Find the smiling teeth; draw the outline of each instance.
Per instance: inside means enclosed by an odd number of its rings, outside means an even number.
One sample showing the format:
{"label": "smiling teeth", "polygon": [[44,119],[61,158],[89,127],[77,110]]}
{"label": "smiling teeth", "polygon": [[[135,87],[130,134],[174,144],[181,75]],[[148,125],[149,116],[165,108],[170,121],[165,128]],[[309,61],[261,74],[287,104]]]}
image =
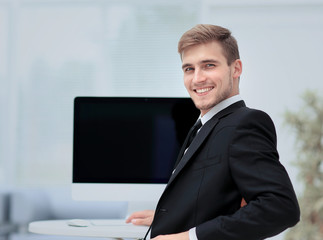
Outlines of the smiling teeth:
{"label": "smiling teeth", "polygon": [[211,88],[196,89],[196,92],[199,93],[204,93],[211,90],[213,88],[209,87]]}

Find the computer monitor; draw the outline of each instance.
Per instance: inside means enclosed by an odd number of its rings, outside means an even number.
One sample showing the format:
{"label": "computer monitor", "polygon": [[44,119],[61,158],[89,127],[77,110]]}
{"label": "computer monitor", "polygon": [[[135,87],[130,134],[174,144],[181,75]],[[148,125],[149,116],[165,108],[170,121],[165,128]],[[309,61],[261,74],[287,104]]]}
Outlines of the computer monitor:
{"label": "computer monitor", "polygon": [[198,118],[199,113],[190,98],[156,97],[76,97],[74,101],[74,128],[73,151],[73,171],[72,192],[73,198],[78,200],[115,201],[126,201],[134,203],[143,202],[156,204],[165,187],[171,174],[181,146],[190,128]]}

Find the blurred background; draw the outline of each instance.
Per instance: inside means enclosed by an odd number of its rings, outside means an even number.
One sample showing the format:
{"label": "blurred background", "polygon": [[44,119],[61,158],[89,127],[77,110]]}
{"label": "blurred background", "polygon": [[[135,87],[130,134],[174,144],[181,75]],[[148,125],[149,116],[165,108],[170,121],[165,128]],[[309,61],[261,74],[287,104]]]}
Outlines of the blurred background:
{"label": "blurred background", "polygon": [[[292,162],[298,157],[295,142],[296,134],[286,125],[284,115],[287,110],[296,111],[302,106],[301,96],[307,89],[314,90],[319,96],[323,91],[322,65],[323,45],[323,0],[141,0],[0,0],[0,189],[5,190],[20,188],[38,188],[65,187],[70,185],[72,169],[73,117],[73,99],[77,96],[188,96],[183,85],[180,57],[177,53],[177,42],[184,32],[198,23],[211,23],[229,28],[238,41],[243,65],[243,73],[241,79],[241,94],[249,107],[261,109],[267,112],[276,124],[281,161],[289,173],[297,194],[301,195],[305,184],[298,178],[299,170]],[[284,239],[283,233],[273,239]]]}

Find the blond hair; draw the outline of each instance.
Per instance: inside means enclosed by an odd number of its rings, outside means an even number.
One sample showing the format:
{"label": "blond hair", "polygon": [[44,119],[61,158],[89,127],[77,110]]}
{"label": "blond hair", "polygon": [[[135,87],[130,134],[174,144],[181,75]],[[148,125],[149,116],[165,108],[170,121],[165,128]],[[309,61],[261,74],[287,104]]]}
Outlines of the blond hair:
{"label": "blond hair", "polygon": [[194,27],[183,34],[178,44],[178,51],[181,56],[184,50],[192,46],[202,44],[208,43],[214,41],[218,42],[222,46],[223,54],[227,60],[227,64],[229,65],[237,59],[240,59],[239,51],[237,42],[235,38],[231,34],[230,30],[216,25],[206,24],[199,24]]}

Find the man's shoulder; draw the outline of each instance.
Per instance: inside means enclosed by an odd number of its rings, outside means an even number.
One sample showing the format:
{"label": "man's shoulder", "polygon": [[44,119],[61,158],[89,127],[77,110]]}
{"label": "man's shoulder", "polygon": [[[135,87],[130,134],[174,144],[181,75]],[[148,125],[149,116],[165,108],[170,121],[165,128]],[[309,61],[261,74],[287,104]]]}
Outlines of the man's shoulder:
{"label": "man's shoulder", "polygon": [[229,124],[233,122],[238,123],[236,124],[247,123],[268,123],[273,124],[273,121],[269,115],[269,114],[262,110],[257,109],[248,107],[247,106],[243,106],[241,107],[236,109],[225,117],[223,120]]}
{"label": "man's shoulder", "polygon": [[271,116],[270,118],[269,114],[262,110],[258,109],[252,108],[245,106],[240,108],[235,112],[237,116],[239,116],[243,118],[245,117],[252,118],[256,120],[259,118],[267,118],[271,119]]}

